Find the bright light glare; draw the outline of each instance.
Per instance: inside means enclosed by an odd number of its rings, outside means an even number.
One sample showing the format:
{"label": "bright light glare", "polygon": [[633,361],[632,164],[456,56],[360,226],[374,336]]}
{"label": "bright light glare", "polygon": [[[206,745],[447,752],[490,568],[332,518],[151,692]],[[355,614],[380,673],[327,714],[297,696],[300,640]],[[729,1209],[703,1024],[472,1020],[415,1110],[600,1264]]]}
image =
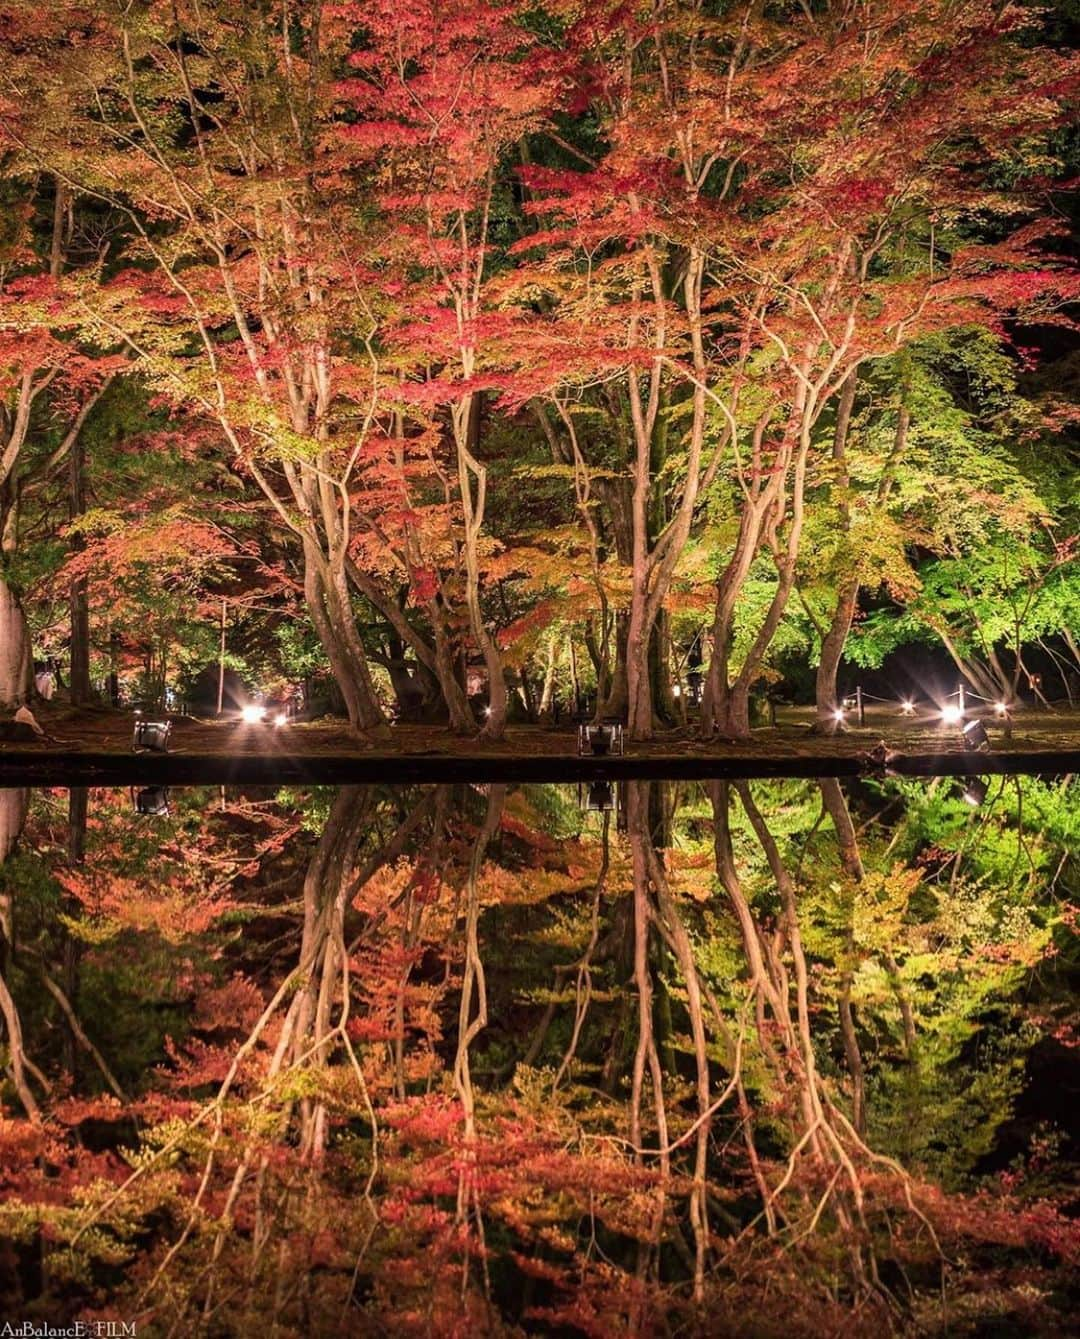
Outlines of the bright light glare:
{"label": "bright light glare", "polygon": [[994,711],[996,715],[1000,717],[1006,715],[1008,711],[1008,707],[1006,703],[1002,702],[996,702],[994,705]]}
{"label": "bright light glare", "polygon": [[833,719],[839,722],[843,721],[845,716],[843,709],[836,709],[833,713]]}
{"label": "bright light glare", "polygon": [[288,721],[288,717],[286,713],[282,712],[278,712],[274,719],[274,725],[278,727],[286,725]]}
{"label": "bright light glare", "polygon": [[915,709],[914,704],[911,700],[905,700],[901,702],[901,710],[904,715],[912,715]]}
{"label": "bright light glare", "polygon": [[946,724],[957,724],[961,722],[964,714],[960,707],[954,704],[949,704],[942,709],[941,716],[941,720]]}
{"label": "bright light glare", "polygon": [[677,698],[681,696],[681,685],[677,683],[673,685],[672,693],[673,691],[673,696]]}
{"label": "bright light glare", "polygon": [[491,706],[485,706],[483,710],[484,717],[490,717],[491,713]]}
{"label": "bright light glare", "polygon": [[244,723],[249,724],[261,723],[266,714],[266,708],[256,704],[248,704],[243,707],[241,713],[241,718]]}

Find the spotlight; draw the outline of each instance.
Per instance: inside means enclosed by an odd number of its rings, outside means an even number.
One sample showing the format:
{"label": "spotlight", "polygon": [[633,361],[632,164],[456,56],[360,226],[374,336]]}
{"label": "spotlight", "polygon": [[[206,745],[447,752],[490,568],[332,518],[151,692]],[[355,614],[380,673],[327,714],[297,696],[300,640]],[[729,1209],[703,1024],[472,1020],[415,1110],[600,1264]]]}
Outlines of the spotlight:
{"label": "spotlight", "polygon": [[989,747],[989,737],[982,721],[975,719],[967,723],[962,730],[962,736],[965,748],[971,750],[983,749]]}
{"label": "spotlight", "polygon": [[284,712],[278,712],[274,718],[274,725],[278,727],[285,726],[288,722],[288,715]]}
{"label": "spotlight", "polygon": [[963,719],[964,714],[961,708],[954,704],[948,704],[941,710],[941,719],[944,724],[952,725],[959,724]]}
{"label": "spotlight", "polygon": [[845,718],[845,712],[843,708],[837,708],[832,712],[833,719],[838,723],[842,723]]}
{"label": "spotlight", "polygon": [[133,750],[137,752],[149,751],[156,752],[168,752],[168,744],[172,727],[171,722],[159,722],[137,719],[134,727]]}
{"label": "spotlight", "polygon": [[590,725],[579,725],[578,740],[578,756],[590,754],[597,757],[606,756],[610,754],[624,754],[624,741],[622,724],[616,723],[612,724]]}
{"label": "spotlight", "polygon": [[914,715],[915,709],[914,702],[909,699],[906,699],[900,702],[900,710],[902,715],[909,716]]}
{"label": "spotlight", "polygon": [[962,795],[963,801],[973,808],[979,807],[986,799],[988,792],[988,784],[980,777],[972,777],[965,785]]}
{"label": "spotlight", "polygon": [[254,724],[262,722],[266,714],[266,708],[256,704],[246,704],[241,711],[241,720],[246,724]]}
{"label": "spotlight", "polygon": [[1000,701],[993,704],[994,715],[999,718],[1003,718],[1008,715],[1009,708],[1007,703]]}

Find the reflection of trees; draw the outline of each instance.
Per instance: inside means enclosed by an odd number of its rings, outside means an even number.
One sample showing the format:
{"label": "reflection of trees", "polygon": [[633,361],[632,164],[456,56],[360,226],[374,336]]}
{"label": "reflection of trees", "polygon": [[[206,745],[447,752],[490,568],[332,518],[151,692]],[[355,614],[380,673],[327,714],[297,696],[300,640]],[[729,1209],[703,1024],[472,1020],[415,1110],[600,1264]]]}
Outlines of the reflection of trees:
{"label": "reflection of trees", "polygon": [[[62,1250],[72,1246],[83,1278],[100,1278],[117,1250],[128,1261],[121,1297],[172,1330],[443,1333],[533,1326],[570,1333],[741,1332],[739,1317],[768,1303],[763,1333],[821,1333],[860,1318],[923,1314],[947,1256],[973,1236],[1007,1241],[1006,1215],[941,1192],[901,1150],[896,1113],[925,1111],[963,1057],[935,1050],[936,1013],[954,998],[926,980],[970,970],[930,904],[910,910],[918,875],[903,818],[878,834],[874,814],[854,816],[838,783],[714,783],[706,793],[642,781],[625,787],[626,838],[605,812],[589,827],[553,792],[463,787],[392,793],[375,786],[342,788],[328,803],[317,842],[301,862],[288,819],[267,870],[251,874],[242,935],[195,932],[230,957],[196,1005],[192,1030],[110,1117],[84,1074],[82,1093],[55,1110],[146,1122],[137,1158],[95,1185],[80,1172],[81,1208],[51,1209],[32,1171],[18,1190]],[[1016,981],[1016,968],[990,964],[979,979],[983,1000]],[[1028,1228],[1061,1250],[1064,1222],[1051,1214]],[[81,1283],[65,1299],[72,1314],[86,1301]],[[943,941],[953,967],[929,951]],[[988,961],[1005,950],[987,939]]]}
{"label": "reflection of trees", "polygon": [[[40,1110],[29,1084],[27,1074],[28,1065],[23,1039],[23,1032],[19,1013],[8,984],[15,941],[14,932],[14,889],[0,868],[0,1007],[6,1030],[6,1067],[25,1113],[31,1120],[40,1121]],[[0,789],[0,867],[14,851],[25,821],[29,798],[28,789]]]}

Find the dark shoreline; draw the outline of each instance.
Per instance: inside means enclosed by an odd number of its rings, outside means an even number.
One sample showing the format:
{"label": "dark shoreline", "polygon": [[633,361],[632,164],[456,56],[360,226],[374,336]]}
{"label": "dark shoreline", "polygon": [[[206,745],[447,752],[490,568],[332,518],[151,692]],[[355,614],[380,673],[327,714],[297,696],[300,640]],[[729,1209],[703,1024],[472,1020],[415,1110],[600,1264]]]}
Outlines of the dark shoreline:
{"label": "dark shoreline", "polygon": [[589,757],[536,754],[524,757],[490,754],[458,755],[384,752],[312,755],[266,754],[120,754],[115,752],[11,750],[0,751],[0,787],[239,784],[258,785],[376,783],[396,784],[481,783],[546,783],[596,780],[673,780],[760,779],[784,777],[844,777],[897,775],[919,777],[1080,772],[1080,749],[973,752],[898,753],[884,766],[863,754],[783,756],[753,753],[737,756],[668,755]]}

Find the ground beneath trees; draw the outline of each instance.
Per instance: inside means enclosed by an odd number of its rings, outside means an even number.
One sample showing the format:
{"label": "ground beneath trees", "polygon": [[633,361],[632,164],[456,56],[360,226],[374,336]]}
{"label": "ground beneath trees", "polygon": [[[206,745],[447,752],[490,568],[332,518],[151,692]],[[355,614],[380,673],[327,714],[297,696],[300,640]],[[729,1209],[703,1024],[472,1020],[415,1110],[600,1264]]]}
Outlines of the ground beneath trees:
{"label": "ground beneath trees", "polygon": [[30,744],[0,743],[0,784],[91,784],[232,782],[277,784],[298,781],[377,781],[409,783],[466,780],[552,781],[594,777],[693,777],[799,775],[852,775],[882,771],[881,743],[889,752],[885,764],[892,771],[911,775],[1080,770],[1080,712],[1073,710],[1019,712],[1008,740],[999,724],[988,719],[989,751],[965,751],[959,732],[928,715],[906,719],[890,708],[868,708],[865,725],[829,737],[810,733],[810,709],[781,711],[776,727],[757,729],[750,741],[700,741],[692,726],[662,733],[649,744],[628,744],[625,757],[578,758],[575,727],[510,726],[503,741],[459,737],[438,726],[395,725],[388,743],[364,745],[338,720],[327,719],[281,727],[175,716],[169,755],[132,752],[133,713],[98,709],[77,712],[63,704],[41,704],[36,715],[50,738]]}

